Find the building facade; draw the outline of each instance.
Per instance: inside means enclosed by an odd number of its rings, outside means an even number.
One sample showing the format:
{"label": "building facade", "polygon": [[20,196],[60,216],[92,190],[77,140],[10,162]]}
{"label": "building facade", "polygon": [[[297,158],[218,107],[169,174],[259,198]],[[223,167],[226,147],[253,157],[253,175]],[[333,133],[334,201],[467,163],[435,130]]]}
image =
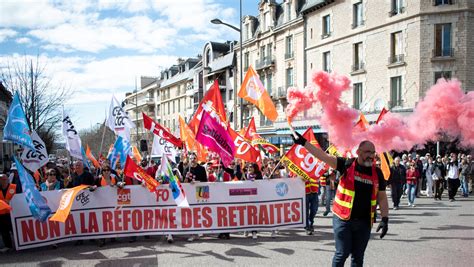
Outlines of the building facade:
{"label": "building facade", "polygon": [[12,96],[10,92],[3,86],[2,82],[0,82],[0,173],[10,168],[12,161],[12,156],[15,155],[16,148],[13,142],[3,141],[3,130],[5,126],[8,114],[9,107],[12,100]]}

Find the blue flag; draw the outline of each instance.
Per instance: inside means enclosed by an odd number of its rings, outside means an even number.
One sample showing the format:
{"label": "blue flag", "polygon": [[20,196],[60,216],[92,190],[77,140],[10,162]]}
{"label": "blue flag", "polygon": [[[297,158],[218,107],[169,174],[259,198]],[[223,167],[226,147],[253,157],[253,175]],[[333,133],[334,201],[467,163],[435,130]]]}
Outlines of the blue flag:
{"label": "blue flag", "polygon": [[16,164],[23,191],[24,194],[31,213],[34,218],[42,222],[46,221],[51,213],[51,210],[36,187],[33,178],[26,170],[20,162],[14,157],[15,164]]}
{"label": "blue flag", "polygon": [[126,159],[129,154],[131,151],[131,146],[129,142],[125,139],[120,136],[118,136],[116,141],[111,152],[107,157],[109,160],[111,164],[111,168],[114,169],[116,168],[116,163],[119,158],[122,170],[125,166]]}
{"label": "blue flag", "polygon": [[82,156],[83,164],[86,169],[87,167],[89,171],[92,171],[89,160],[86,155],[86,153],[84,149],[85,148],[81,146],[81,152]]}
{"label": "blue flag", "polygon": [[27,122],[26,118],[18,93],[15,93],[13,100],[9,109],[8,114],[7,120],[4,128],[3,139],[5,141],[11,141],[20,145],[28,147],[33,150],[35,149],[32,139],[30,135],[30,129]]}

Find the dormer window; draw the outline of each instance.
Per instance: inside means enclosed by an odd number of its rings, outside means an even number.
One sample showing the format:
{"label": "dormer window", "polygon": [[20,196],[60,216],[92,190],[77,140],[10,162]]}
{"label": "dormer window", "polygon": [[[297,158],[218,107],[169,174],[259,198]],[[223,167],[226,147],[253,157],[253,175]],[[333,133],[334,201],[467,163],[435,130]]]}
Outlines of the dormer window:
{"label": "dormer window", "polygon": [[209,65],[211,61],[211,53],[210,49],[207,49],[205,57],[206,61],[206,64]]}

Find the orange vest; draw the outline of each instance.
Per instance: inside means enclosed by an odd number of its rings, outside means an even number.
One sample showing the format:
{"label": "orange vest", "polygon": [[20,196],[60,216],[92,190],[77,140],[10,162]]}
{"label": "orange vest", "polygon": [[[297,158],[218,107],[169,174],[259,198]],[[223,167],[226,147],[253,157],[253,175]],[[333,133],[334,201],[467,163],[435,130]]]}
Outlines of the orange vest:
{"label": "orange vest", "polygon": [[[2,191],[0,189],[0,200],[4,200],[8,205],[11,199],[12,199],[14,194],[16,193],[16,189],[17,185],[15,184],[9,184],[9,186],[7,190],[6,196],[4,196]],[[7,214],[11,212],[8,210],[1,210],[0,212],[0,216],[2,214]]]}
{"label": "orange vest", "polygon": [[305,188],[306,194],[314,193],[318,193],[319,189],[318,182],[316,180],[310,179],[309,181],[305,181]]}
{"label": "orange vest", "polygon": [[327,185],[327,179],[326,175],[322,175],[320,178],[320,185],[323,187]]}
{"label": "orange vest", "polygon": [[[101,180],[100,185],[102,186],[106,186],[108,185],[104,177],[101,177]],[[116,179],[113,177],[111,177],[111,184],[114,185],[116,184]]]}
{"label": "orange vest", "polygon": [[332,209],[333,213],[343,220],[350,220],[355,194],[355,178],[356,176],[363,179],[371,180],[373,188],[371,198],[371,225],[374,219],[377,202],[378,186],[378,179],[375,165],[372,166],[372,175],[366,175],[355,171],[355,166],[356,162],[355,160],[347,170],[345,175],[341,177],[336,193]]}

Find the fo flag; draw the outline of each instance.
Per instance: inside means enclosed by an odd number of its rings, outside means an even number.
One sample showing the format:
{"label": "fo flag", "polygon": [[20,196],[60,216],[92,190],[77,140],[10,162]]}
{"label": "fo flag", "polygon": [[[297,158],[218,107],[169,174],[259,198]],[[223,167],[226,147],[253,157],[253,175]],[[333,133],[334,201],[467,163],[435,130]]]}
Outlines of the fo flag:
{"label": "fo flag", "polygon": [[35,131],[33,130],[31,134],[31,138],[32,138],[35,149],[25,148],[21,154],[21,158],[25,168],[29,169],[30,171],[34,172],[44,165],[49,161],[48,156],[45,144]]}
{"label": "fo flag", "polygon": [[79,135],[66,111],[63,110],[63,134],[66,140],[66,148],[70,153],[71,156],[78,159],[83,160],[82,152],[82,148],[81,141]]}
{"label": "fo flag", "polygon": [[219,154],[223,163],[225,167],[229,166],[234,157],[235,152],[235,148],[233,140],[226,129],[215,119],[210,116],[208,112],[203,112],[203,113],[196,136],[196,140],[206,147],[210,150],[215,152]]}
{"label": "fo flag", "polygon": [[35,149],[32,139],[30,135],[30,129],[28,125],[24,111],[22,107],[22,104],[19,98],[18,93],[15,93],[13,100],[9,109],[8,114],[7,120],[5,126],[3,130],[3,141],[11,141],[18,144],[29,148],[33,150]]}
{"label": "fo flag", "polygon": [[46,221],[50,214],[51,214],[51,210],[39,192],[35,185],[33,177],[29,174],[20,162],[14,157],[15,164],[16,164],[23,191],[25,197],[31,213],[34,218],[42,222]]}
{"label": "fo flag", "polygon": [[163,154],[161,160],[160,171],[163,176],[165,180],[169,181],[169,185],[171,189],[173,196],[174,199],[178,207],[189,207],[189,204],[187,200],[185,192],[178,178],[174,175],[170,164],[169,164],[167,156]]}
{"label": "fo flag", "polygon": [[152,177],[146,173],[146,171],[141,168],[129,157],[126,158],[126,163],[124,169],[124,174],[125,176],[130,177],[137,180],[142,183],[144,183],[150,192],[154,192],[156,193],[160,184],[158,181],[157,181]]}
{"label": "fo flag", "polygon": [[232,129],[233,128],[228,127],[228,131],[234,142],[235,148],[235,158],[237,158],[250,162],[257,162],[260,155],[259,151],[256,149],[238,133]]}
{"label": "fo flag", "polygon": [[142,113],[143,117],[144,128],[148,129],[152,132],[157,136],[158,136],[177,147],[182,147],[183,143],[181,140],[173,135],[165,128],[146,115],[146,114]]}
{"label": "fo flag", "polygon": [[111,130],[115,132],[116,135],[121,136],[125,139],[129,141],[130,139],[130,128],[136,128],[135,124],[131,121],[127,114],[124,110],[121,105],[115,97],[116,96],[112,96],[112,98],[109,110],[109,115],[107,121],[107,125]]}
{"label": "fo flag", "polygon": [[[290,171],[308,181],[317,182],[321,176],[327,171],[328,167],[324,162],[319,160],[315,157],[309,152],[303,146],[295,144],[290,149],[285,155],[282,160],[282,161],[287,163]],[[303,135],[303,137],[316,147],[320,147],[314,136],[312,128],[308,128],[308,129]]]}

